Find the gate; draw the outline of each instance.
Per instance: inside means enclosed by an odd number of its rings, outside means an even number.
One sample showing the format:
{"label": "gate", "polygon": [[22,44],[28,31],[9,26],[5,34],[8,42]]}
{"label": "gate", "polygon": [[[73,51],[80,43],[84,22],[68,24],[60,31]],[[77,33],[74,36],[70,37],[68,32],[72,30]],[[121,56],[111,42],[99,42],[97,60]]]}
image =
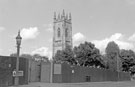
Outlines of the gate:
{"label": "gate", "polygon": [[29,77],[29,81],[32,82],[39,82],[41,77],[41,61],[30,60],[30,66],[29,70],[30,68]]}
{"label": "gate", "polygon": [[41,69],[41,82],[49,83],[50,81],[51,68],[51,64],[48,62],[42,62]]}
{"label": "gate", "polygon": [[90,76],[86,76],[86,82],[90,82],[91,81],[91,77]]}

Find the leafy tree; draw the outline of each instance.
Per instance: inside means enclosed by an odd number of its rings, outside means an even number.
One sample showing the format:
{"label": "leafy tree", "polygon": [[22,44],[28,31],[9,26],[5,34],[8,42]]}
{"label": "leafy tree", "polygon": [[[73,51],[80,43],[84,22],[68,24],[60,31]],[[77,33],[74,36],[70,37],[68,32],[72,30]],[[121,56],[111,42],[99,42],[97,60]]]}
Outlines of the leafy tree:
{"label": "leafy tree", "polygon": [[108,69],[109,67],[109,63],[106,55],[101,55],[102,63],[104,66],[104,68]]}
{"label": "leafy tree", "polygon": [[[20,57],[21,57],[34,60],[38,61],[41,60],[48,62],[49,62],[48,57],[44,56],[42,56],[39,54],[29,55],[31,54],[21,54]],[[10,56],[15,57],[17,57],[17,54],[16,53],[12,53],[11,55],[10,53]]]}
{"label": "leafy tree", "polygon": [[39,54],[35,54],[31,57],[35,60],[40,61],[42,60],[46,62],[50,62],[49,61],[47,56],[42,56]]}
{"label": "leafy tree", "polygon": [[[130,72],[128,71],[135,72],[133,71],[132,71],[134,67],[132,66],[135,66],[135,53],[131,50],[121,50],[120,55],[122,62],[122,70],[125,71]],[[132,69],[131,70],[131,68],[132,68]]]}
{"label": "leafy tree", "polygon": [[[22,54],[18,56],[29,59],[32,59],[32,55],[28,54]],[[17,53],[13,53],[9,55],[12,57],[17,57]]]}
{"label": "leafy tree", "polygon": [[78,47],[74,47],[75,60],[76,60],[78,65],[83,66],[99,66],[103,67],[103,64],[101,63],[102,59],[101,61],[101,56],[99,51],[100,50],[96,48],[95,45],[90,42],[86,42],[82,44],[81,43]]}
{"label": "leafy tree", "polygon": [[17,57],[17,53],[13,53],[9,55],[12,57]]}
{"label": "leafy tree", "polygon": [[61,62],[64,61],[63,57],[64,59],[63,51],[62,50],[58,50],[56,53],[54,59],[53,57],[53,61],[57,62]]}
{"label": "leafy tree", "polygon": [[74,58],[73,49],[72,51],[71,47],[68,46],[64,49],[66,50],[58,50],[56,54],[55,55],[54,61],[57,62],[67,62],[71,64],[75,64],[76,63]]}
{"label": "leafy tree", "polygon": [[119,47],[114,41],[110,41],[112,42],[109,42],[105,50],[105,51],[107,55],[113,53],[119,53],[120,51]]}
{"label": "leafy tree", "polygon": [[118,45],[113,41],[112,41],[110,42],[109,42],[105,50],[108,63],[109,69],[116,71],[116,70],[120,70],[120,61],[119,54],[120,50]]}
{"label": "leafy tree", "polygon": [[130,68],[131,75],[134,75],[135,73],[135,65],[131,67]]}
{"label": "leafy tree", "polygon": [[19,56],[21,56],[21,57],[29,59],[32,59],[32,55],[28,54],[23,54]]}

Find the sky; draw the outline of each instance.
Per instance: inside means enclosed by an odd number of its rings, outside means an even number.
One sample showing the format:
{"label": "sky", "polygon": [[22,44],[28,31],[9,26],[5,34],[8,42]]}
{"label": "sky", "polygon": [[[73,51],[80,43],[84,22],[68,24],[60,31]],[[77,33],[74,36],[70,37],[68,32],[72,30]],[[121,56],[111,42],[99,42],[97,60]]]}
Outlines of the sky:
{"label": "sky", "polygon": [[106,47],[106,46],[110,41],[114,41],[119,45],[120,49],[130,49],[135,51],[135,0],[0,0],[0,55],[8,56],[13,53],[16,53],[16,42],[15,37],[17,36],[18,30],[21,30],[22,41],[21,46],[21,54],[25,53],[29,54],[33,54],[38,53],[42,55],[47,56],[51,58],[52,52],[52,48],[53,26],[53,20],[54,12],[56,12],[56,14],[62,13],[63,9],[65,10],[65,13],[71,13],[72,17],[72,23],[73,45],[76,46],[85,41],[89,41],[95,44],[95,45],[103,54]]}

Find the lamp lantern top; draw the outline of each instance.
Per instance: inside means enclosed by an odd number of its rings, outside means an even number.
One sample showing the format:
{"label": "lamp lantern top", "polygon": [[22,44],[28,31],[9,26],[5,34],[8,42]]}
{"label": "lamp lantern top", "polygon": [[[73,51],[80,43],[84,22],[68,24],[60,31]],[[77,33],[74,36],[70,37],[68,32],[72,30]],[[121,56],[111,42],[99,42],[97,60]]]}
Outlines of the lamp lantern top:
{"label": "lamp lantern top", "polygon": [[22,37],[20,35],[20,31],[19,29],[18,34],[16,38],[17,45],[20,45],[21,43]]}

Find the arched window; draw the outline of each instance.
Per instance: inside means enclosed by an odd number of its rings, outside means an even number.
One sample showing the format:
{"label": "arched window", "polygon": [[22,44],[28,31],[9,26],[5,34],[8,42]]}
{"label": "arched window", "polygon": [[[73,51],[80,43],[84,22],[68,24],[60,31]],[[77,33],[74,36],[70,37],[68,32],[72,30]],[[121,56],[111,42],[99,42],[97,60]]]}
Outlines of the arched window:
{"label": "arched window", "polygon": [[65,31],[65,36],[68,37],[68,28],[66,28]]}
{"label": "arched window", "polygon": [[58,37],[60,37],[60,29],[59,27],[57,31],[58,33]]}

